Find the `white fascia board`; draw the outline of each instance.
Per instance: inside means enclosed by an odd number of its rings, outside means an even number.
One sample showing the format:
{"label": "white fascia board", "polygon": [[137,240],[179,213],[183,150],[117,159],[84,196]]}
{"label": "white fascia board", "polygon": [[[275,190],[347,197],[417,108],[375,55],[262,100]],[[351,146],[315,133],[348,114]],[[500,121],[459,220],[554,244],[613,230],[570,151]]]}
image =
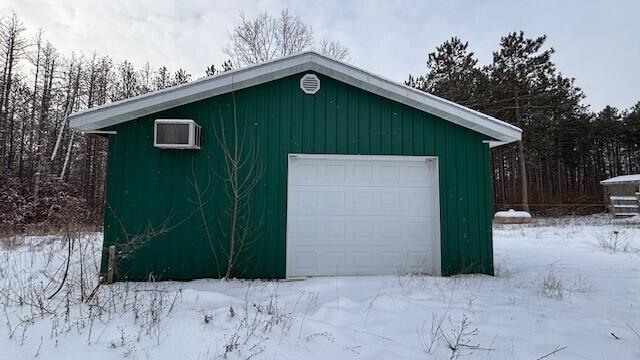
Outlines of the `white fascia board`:
{"label": "white fascia board", "polygon": [[373,93],[438,116],[444,119],[488,136],[504,144],[521,140],[521,129],[481,113],[452,102],[386,79],[363,70],[312,52],[304,53],[224,73],[189,83],[120,101],[72,114],[70,118],[70,127],[82,130],[96,130],[153,113],[207,98],[286,77],[298,73],[311,70]]}
{"label": "white fascia board", "polygon": [[216,76],[202,79],[165,89],[111,103],[74,113],[69,116],[70,124],[72,128],[83,130],[92,130],[99,129],[131,120],[153,113],[223,94],[275,80],[297,73],[309,70],[308,63],[302,58],[286,58],[232,71],[225,72]]}
{"label": "white fascia board", "polygon": [[482,142],[489,145],[489,148],[493,148],[507,144],[512,142],[499,141],[485,140]]}
{"label": "white fascia board", "polygon": [[322,57],[312,64],[310,69],[379,95],[427,112],[459,125],[489,136],[498,140],[504,144],[521,140],[522,130],[512,125],[455,103],[407,86],[396,83],[352,66],[327,58]]}

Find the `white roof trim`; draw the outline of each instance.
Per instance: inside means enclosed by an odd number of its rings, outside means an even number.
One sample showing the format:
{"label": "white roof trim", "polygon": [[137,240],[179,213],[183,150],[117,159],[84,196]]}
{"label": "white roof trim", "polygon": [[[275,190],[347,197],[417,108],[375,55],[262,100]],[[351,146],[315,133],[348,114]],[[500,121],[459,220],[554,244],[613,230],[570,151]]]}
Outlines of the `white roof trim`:
{"label": "white roof trim", "polygon": [[435,115],[454,123],[486,135],[504,144],[521,140],[521,129],[487,115],[413,88],[389,80],[366,71],[313,52],[306,52],[223,73],[184,84],[107,104],[71,114],[69,118],[71,128],[84,131],[97,130],[157,112],[218,95],[268,82],[306,71],[314,71],[351,85]]}

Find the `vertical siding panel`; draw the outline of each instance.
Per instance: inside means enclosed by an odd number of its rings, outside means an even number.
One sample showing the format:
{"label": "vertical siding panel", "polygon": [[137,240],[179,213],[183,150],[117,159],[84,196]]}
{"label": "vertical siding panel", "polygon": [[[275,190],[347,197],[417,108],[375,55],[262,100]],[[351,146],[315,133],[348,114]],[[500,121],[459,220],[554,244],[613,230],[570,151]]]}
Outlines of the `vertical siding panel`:
{"label": "vertical siding panel", "polygon": [[319,91],[312,97],[314,102],[314,112],[313,116],[314,120],[314,153],[324,153],[326,148],[326,123],[325,119],[326,99],[326,91],[321,87]]}
{"label": "vertical siding panel", "polygon": [[313,99],[315,95],[310,95],[304,94],[300,89],[300,93],[302,97],[303,108],[303,112],[301,117],[302,121],[302,149],[304,153],[312,153],[314,148],[314,133],[314,116],[313,118],[314,113],[313,106],[314,106]]}
{"label": "vertical siding panel", "polygon": [[294,92],[297,92],[297,89],[292,89],[291,93],[292,109],[291,136],[291,145],[290,150],[294,153],[299,153],[303,152],[302,143],[302,133],[303,129],[302,125],[303,121],[302,99],[300,95],[294,96]]}
{"label": "vertical siding panel", "polygon": [[351,87],[347,87],[347,98],[348,106],[347,114],[348,129],[347,127],[348,135],[348,153],[353,154],[357,154],[359,146],[360,138],[359,140],[358,121],[358,89]]}
{"label": "vertical siding panel", "polygon": [[337,141],[336,152],[344,154],[348,152],[348,115],[348,96],[347,87],[339,83],[336,87],[336,129]]}
{"label": "vertical siding panel", "polygon": [[451,270],[456,272],[460,270],[460,256],[459,251],[462,234],[460,230],[460,220],[458,216],[458,187],[459,175],[457,171],[457,146],[456,148],[457,141],[455,127],[449,123],[444,123],[447,160],[444,165],[447,169],[447,190],[446,194],[447,208],[447,219],[449,235],[446,241],[449,248],[449,259]]}
{"label": "vertical siding panel", "polygon": [[402,155],[410,155],[415,154],[413,146],[413,109],[406,107],[402,107],[400,114],[400,123],[402,131]]}
{"label": "vertical siding panel", "polygon": [[479,214],[480,208],[478,205],[478,194],[479,190],[478,183],[481,179],[478,168],[477,154],[482,153],[481,148],[477,145],[481,144],[481,140],[477,138],[476,134],[466,130],[466,147],[465,156],[467,159],[468,172],[467,176],[468,202],[469,225],[470,251],[469,257],[472,263],[472,270],[476,272],[480,271],[482,263],[482,254],[481,247],[483,240],[479,233],[481,228]]}
{"label": "vertical siding panel", "polygon": [[283,125],[282,103],[281,97],[286,87],[286,82],[280,81],[270,86],[269,93],[269,98],[270,128],[269,147],[270,159],[268,168],[272,169],[274,180],[270,192],[273,196],[267,206],[273,209],[271,220],[273,224],[272,234],[269,242],[264,245],[271,251],[272,260],[271,273],[277,274],[282,273],[281,264],[284,258],[283,253],[284,248],[282,239],[284,239],[283,226],[286,215],[283,216],[286,206],[283,202],[284,194],[281,183],[286,180],[286,173],[283,177],[283,172],[286,166],[283,161],[288,156],[282,150],[286,151],[286,146],[283,150],[281,141],[283,129],[286,125],[286,120]]}
{"label": "vertical siding panel", "polygon": [[402,123],[401,119],[402,113],[402,107],[396,102],[391,103],[392,119],[391,125],[392,129],[392,148],[391,150],[392,154],[402,154],[403,149],[402,142],[403,139],[402,134]]}
{"label": "vertical siding panel", "polygon": [[359,139],[358,154],[370,154],[370,140],[369,136],[370,132],[370,125],[369,108],[370,110],[369,102],[370,104],[369,94],[365,92],[360,90],[358,93],[358,121]]}
{"label": "vertical siding panel", "polygon": [[[276,237],[277,229],[277,220],[278,212],[276,200],[278,176],[278,170],[277,166],[267,165],[265,169],[264,175],[266,182],[267,207],[265,213],[265,246],[264,255],[266,262],[265,266],[268,273],[276,274],[276,262],[273,258],[273,253],[278,241]],[[263,112],[265,120],[265,132],[267,135],[268,143],[264,156],[266,160],[266,164],[277,164],[277,155],[273,151],[274,147],[271,142],[277,139],[278,134],[277,127],[272,114],[273,109],[271,96],[272,90],[264,86],[261,91],[260,98],[263,103]]]}
{"label": "vertical siding panel", "polygon": [[[291,114],[292,82],[289,80],[280,82],[279,96],[280,100],[280,109],[279,114],[280,128],[278,137],[279,151],[278,165],[280,170],[279,173],[279,180],[284,184],[278,184],[278,219],[279,223],[278,242],[284,244],[280,252],[276,256],[278,260],[277,272],[284,277],[286,270],[283,264],[286,264],[286,240],[287,230],[286,226],[287,208],[287,190],[288,154],[290,151],[290,133],[292,118]],[[279,239],[285,239],[281,242]]]}
{"label": "vertical siding panel", "polygon": [[336,140],[337,135],[336,130],[336,89],[335,91],[336,86],[334,85],[328,80],[322,80],[323,84],[325,81],[328,85],[323,87],[324,91],[326,94],[326,101],[325,105],[326,109],[325,115],[326,129],[326,144],[325,151],[332,154],[335,153],[337,149]]}
{"label": "vertical siding panel", "polygon": [[413,126],[412,132],[413,138],[413,153],[417,155],[426,155],[424,147],[425,142],[424,133],[424,123],[425,121],[421,114],[412,109],[411,115]]}
{"label": "vertical siding panel", "polygon": [[[446,136],[443,123],[439,121],[434,123],[433,145],[436,156],[438,156],[440,212],[440,225],[441,253],[441,264],[442,272],[445,276],[450,273],[452,265],[450,260],[451,258],[451,250],[448,244],[450,237],[448,215],[448,204],[447,200],[448,188],[448,167],[445,165],[448,164],[448,158],[446,152]],[[431,115],[427,115],[427,119],[432,122]]]}
{"label": "vertical siding panel", "polygon": [[460,243],[459,251],[460,257],[460,263],[462,271],[467,271],[470,265],[470,258],[469,254],[470,248],[469,225],[469,213],[467,184],[468,180],[466,156],[466,129],[455,126],[456,138],[456,172],[458,217],[460,233],[458,234]]}
{"label": "vertical siding panel", "polygon": [[[253,146],[255,150],[255,160],[260,164],[266,164],[265,147],[263,138],[264,136],[264,119],[260,110],[260,106],[257,94],[259,88],[252,88],[247,91],[241,92],[246,108],[242,120],[251,130],[251,135],[248,142],[245,146]],[[252,244],[248,254],[242,254],[244,265],[248,278],[266,272],[266,266],[264,258],[252,255],[266,252],[265,235],[261,232],[258,236],[252,239]],[[259,182],[252,197],[253,207],[251,214],[253,221],[259,222],[266,216],[263,212],[264,204],[266,201],[264,189],[264,175]],[[224,261],[225,256],[222,251],[218,251],[217,257],[219,263]],[[210,227],[215,227],[215,224],[210,224]],[[264,172],[264,165],[261,166]],[[254,257],[254,262],[250,259]],[[219,189],[219,186],[213,189]]]}
{"label": "vertical siding panel", "polygon": [[369,150],[371,154],[381,154],[381,148],[380,141],[381,137],[380,122],[380,110],[379,101],[372,100],[368,103],[370,123],[369,132],[370,146]]}
{"label": "vertical siding panel", "polygon": [[[259,233],[259,237],[255,240],[255,254],[264,254],[259,261],[260,263],[256,270],[265,273],[270,272],[270,263],[271,251],[268,246],[269,237],[268,232],[268,223],[269,221],[267,211],[269,182],[267,177],[268,171],[268,132],[269,120],[267,103],[266,99],[267,89],[263,86],[258,86],[250,89],[250,98],[253,110],[250,120],[256,125],[256,145],[258,149],[257,155],[262,166],[262,175],[256,190],[255,201],[256,221],[260,221],[262,225]],[[224,259],[224,252],[221,258]],[[219,188],[218,191],[224,190]]]}
{"label": "vertical siding panel", "polygon": [[436,154],[435,146],[436,142],[436,136],[434,126],[435,120],[428,114],[421,114],[420,119],[423,124],[424,137],[423,146],[425,154],[432,155]]}
{"label": "vertical siding panel", "polygon": [[391,103],[385,99],[380,100],[381,112],[380,122],[381,130],[381,154],[387,155],[392,153],[392,136],[393,138],[392,129],[392,116]]}

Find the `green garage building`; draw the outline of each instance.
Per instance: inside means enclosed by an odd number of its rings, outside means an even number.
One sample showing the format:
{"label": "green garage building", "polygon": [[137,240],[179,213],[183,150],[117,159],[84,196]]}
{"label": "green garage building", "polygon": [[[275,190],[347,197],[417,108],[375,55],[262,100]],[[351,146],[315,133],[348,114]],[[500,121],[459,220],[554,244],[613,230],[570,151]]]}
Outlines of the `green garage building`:
{"label": "green garage building", "polygon": [[183,280],[224,276],[231,256],[233,267],[232,276],[246,278],[279,278],[332,275],[372,275],[417,272],[447,275],[458,273],[493,273],[490,147],[521,140],[521,130],[502,121],[426,93],[390,81],[347,64],[310,52],[306,52],[71,114],[72,129],[110,135],[107,170],[102,271],[106,272],[108,246],[115,245],[118,254],[117,273],[118,280],[172,279]]}

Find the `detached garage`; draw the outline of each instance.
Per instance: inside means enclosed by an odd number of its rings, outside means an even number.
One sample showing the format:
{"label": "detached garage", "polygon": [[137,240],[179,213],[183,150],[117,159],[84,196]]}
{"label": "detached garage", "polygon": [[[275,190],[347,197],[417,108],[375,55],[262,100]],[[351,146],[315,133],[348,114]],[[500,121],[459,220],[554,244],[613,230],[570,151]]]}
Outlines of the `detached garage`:
{"label": "detached garage", "polygon": [[521,139],[521,130],[502,121],[426,93],[387,80],[347,64],[309,52],[226,73],[72,114],[71,127],[80,131],[109,136],[102,272],[108,271],[108,247],[116,246],[118,280],[172,279],[177,280],[224,276],[230,267],[232,276],[246,278],[277,278],[338,275],[373,275],[412,272],[449,275],[459,273],[493,273],[490,147]]}

